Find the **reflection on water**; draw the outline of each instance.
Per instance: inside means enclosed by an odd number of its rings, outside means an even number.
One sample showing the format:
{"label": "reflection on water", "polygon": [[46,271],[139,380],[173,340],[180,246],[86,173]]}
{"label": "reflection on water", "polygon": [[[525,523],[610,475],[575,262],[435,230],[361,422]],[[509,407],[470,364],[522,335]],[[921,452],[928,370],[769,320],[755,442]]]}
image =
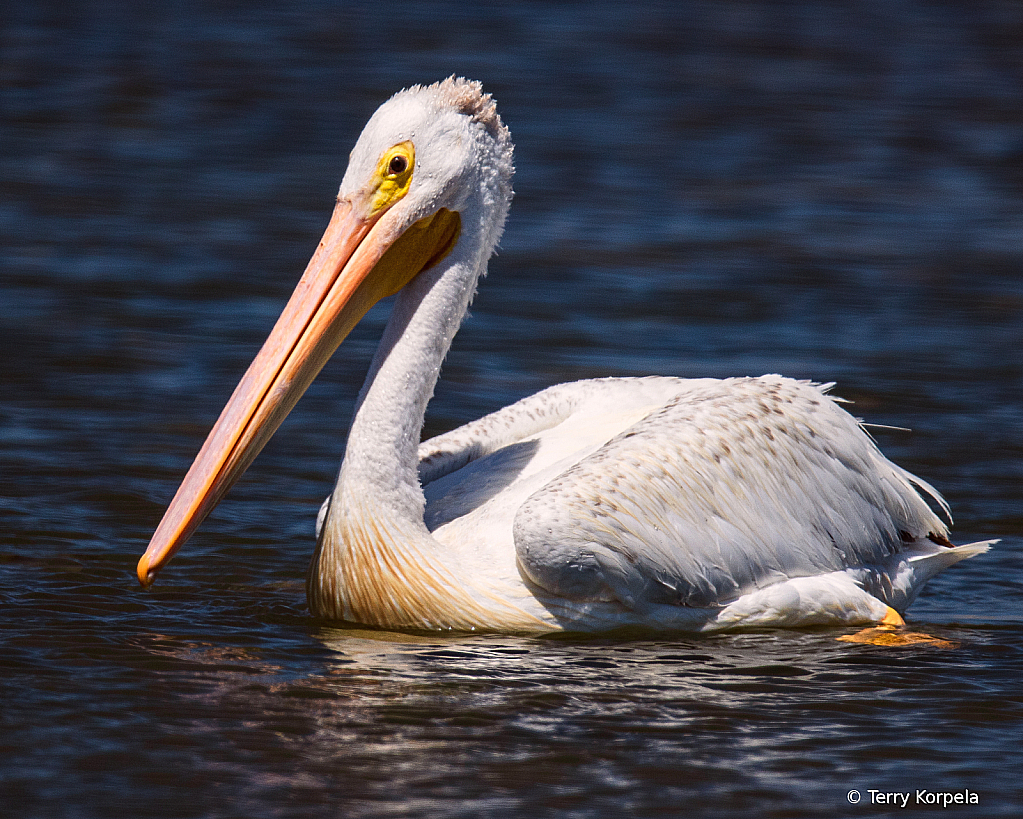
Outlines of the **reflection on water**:
{"label": "reflection on water", "polygon": [[[174,711],[191,712],[194,723],[184,734],[198,747],[223,744],[218,727],[259,714],[258,727],[274,739],[260,751],[298,778],[247,781],[242,794],[250,804],[276,804],[296,787],[316,796],[335,794],[358,815],[387,815],[391,809],[413,815],[532,816],[575,809],[619,811],[627,804],[639,815],[673,814],[680,802],[697,802],[705,812],[773,809],[815,815],[800,805],[826,805],[841,814],[840,799],[849,787],[930,785],[934,770],[954,771],[957,787],[990,792],[1002,776],[1011,790],[1013,776],[990,755],[990,742],[1003,720],[1018,720],[1020,705],[990,695],[982,668],[994,662],[1020,670],[1020,654],[1008,658],[997,644],[962,629],[943,629],[942,634],[967,640],[960,652],[926,649],[892,653],[872,648],[850,650],[827,633],[750,634],[679,640],[533,639],[510,637],[442,637],[322,628],[315,636],[329,652],[314,675],[294,677],[255,650],[227,652],[212,644],[178,643],[170,652],[204,684],[196,692],[178,689]],[[223,767],[233,776],[244,758]],[[157,652],[167,656],[165,638],[159,638]]]}
{"label": "reflection on water", "polygon": [[[970,789],[981,797],[963,816],[1012,816],[1018,812],[1023,663],[1023,446],[1023,173],[1021,13],[1017,4],[754,3],[400,4],[249,3],[244,12],[185,1],[154,6],[21,4],[0,16],[0,339],[0,697],[0,802],[22,816],[127,817],[296,816],[566,817],[711,815],[880,816],[882,807],[847,802],[848,790]],[[959,646],[882,648],[836,642],[839,630],[681,638],[634,634],[599,639],[408,635],[327,627],[308,618],[302,589],[316,511],[335,475],[352,406],[387,307],[370,313],[245,478],[149,593],[135,588],[132,567],[189,461],[294,284],[325,224],[348,150],[367,116],[394,89],[456,73],[480,78],[495,95],[516,141],[517,193],[505,237],[444,370],[425,432],[435,434],[560,380],[608,374],[755,375],[771,371],[829,382],[870,422],[902,428],[872,430],[888,454],[936,484],[952,502],[959,541],[1001,536],[998,548],[935,579],[910,611],[911,626]]]}

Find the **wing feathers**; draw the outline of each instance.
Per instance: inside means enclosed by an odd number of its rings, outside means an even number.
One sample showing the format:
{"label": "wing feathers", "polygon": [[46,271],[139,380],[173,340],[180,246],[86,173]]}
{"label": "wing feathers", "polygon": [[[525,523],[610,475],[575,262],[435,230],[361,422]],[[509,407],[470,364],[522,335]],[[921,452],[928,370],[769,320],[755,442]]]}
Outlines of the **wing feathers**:
{"label": "wing feathers", "polygon": [[943,503],[931,487],[888,461],[855,421],[816,385],[767,375],[761,378],[687,382],[672,400],[529,497],[514,517],[514,535],[520,566],[533,582],[553,593],[580,600],[617,600],[633,608],[655,603],[707,606],[722,604],[742,594],[786,578],[812,575],[879,562],[902,548],[901,531],[923,538],[930,532],[944,536],[945,527],[920,496],[916,486]]}

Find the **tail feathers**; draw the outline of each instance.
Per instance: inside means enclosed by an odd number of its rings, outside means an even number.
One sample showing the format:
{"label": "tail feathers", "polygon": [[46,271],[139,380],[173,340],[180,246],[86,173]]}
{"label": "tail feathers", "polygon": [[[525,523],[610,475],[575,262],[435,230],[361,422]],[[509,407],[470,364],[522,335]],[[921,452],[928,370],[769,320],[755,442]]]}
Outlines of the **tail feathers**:
{"label": "tail feathers", "polygon": [[999,542],[998,538],[937,550],[908,557],[913,569],[914,579],[921,584],[925,582],[940,572],[965,559],[987,552],[991,546]]}
{"label": "tail feathers", "polygon": [[865,575],[861,582],[865,590],[901,613],[905,612],[927,582],[939,573],[962,560],[987,552],[998,540],[990,540],[950,547],[940,545],[928,539],[922,539],[906,545],[906,549],[892,557],[890,564],[879,571],[872,571]]}

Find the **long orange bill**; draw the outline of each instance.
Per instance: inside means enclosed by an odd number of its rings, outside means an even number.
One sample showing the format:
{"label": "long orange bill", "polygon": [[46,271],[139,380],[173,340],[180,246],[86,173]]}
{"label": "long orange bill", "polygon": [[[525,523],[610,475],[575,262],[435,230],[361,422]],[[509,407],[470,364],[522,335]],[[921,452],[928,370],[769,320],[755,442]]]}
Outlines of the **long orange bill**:
{"label": "long orange bill", "polygon": [[[138,565],[138,578],[145,587],[152,583],[158,571],[184,543],[254,459],[339,344],[370,305],[359,312],[351,300],[385,248],[363,242],[375,220],[358,216],[348,202],[339,201],[318,247],[293,294],[264,345],[237,386],[179,488]],[[346,312],[352,321],[339,321]]]}
{"label": "long orange bill", "polygon": [[386,211],[373,213],[364,198],[356,197],[353,202],[340,200],[312,259],[272,332],[236,388],[170,504],[136,570],[142,586],[151,586],[158,571],[168,562],[251,463],[346,336],[375,302],[398,291],[419,272],[438,262],[455,246],[460,230],[459,214],[443,209],[415,223],[399,234],[382,217]]}

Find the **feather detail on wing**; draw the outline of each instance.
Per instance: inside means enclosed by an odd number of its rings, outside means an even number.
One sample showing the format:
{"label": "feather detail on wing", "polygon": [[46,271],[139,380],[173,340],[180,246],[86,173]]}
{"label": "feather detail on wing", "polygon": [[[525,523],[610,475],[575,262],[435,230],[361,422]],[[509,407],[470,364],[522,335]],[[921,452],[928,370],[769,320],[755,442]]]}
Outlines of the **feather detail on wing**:
{"label": "feather detail on wing", "polygon": [[906,537],[945,536],[947,529],[921,496],[919,489],[943,503],[932,488],[885,458],[855,420],[818,386],[775,376],[691,382],[671,400],[533,494],[515,515],[514,535],[520,567],[533,583],[549,592],[576,600],[615,600],[631,608],[664,603],[691,606],[716,606],[781,580],[879,563],[900,550]]}

